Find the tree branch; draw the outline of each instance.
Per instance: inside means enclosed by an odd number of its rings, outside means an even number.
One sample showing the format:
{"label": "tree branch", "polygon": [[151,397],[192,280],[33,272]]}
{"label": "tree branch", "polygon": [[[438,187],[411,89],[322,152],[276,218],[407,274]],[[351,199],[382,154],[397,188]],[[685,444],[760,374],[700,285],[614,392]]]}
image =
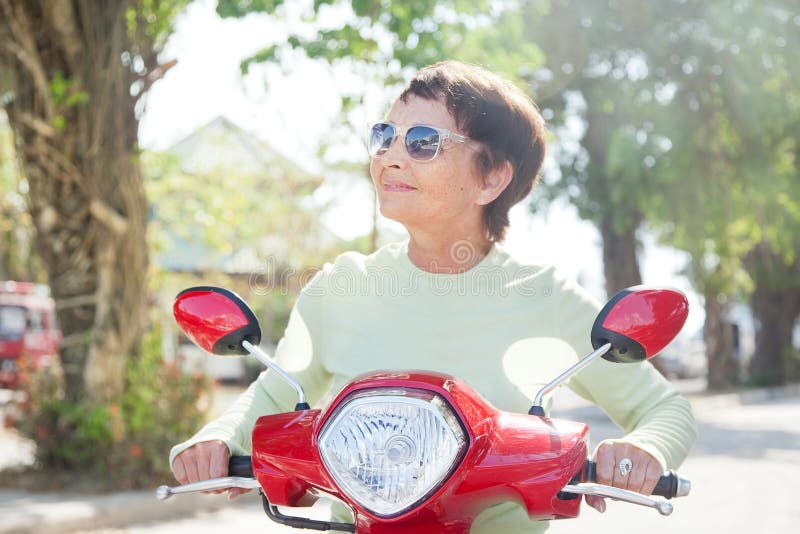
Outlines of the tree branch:
{"label": "tree branch", "polygon": [[67,298],[57,299],[55,302],[57,309],[61,310],[74,307],[79,307],[93,305],[97,303],[97,294],[90,294],[88,295],[81,295]]}
{"label": "tree branch", "polygon": [[65,54],[72,76],[78,75],[80,71],[79,67],[82,44],[76,21],[72,0],[49,0],[48,5],[49,9],[43,10],[46,19],[52,31],[57,37]]}
{"label": "tree branch", "polygon": [[90,204],[90,212],[94,218],[101,222],[112,231],[115,235],[119,236],[124,235],[128,227],[128,222],[127,218],[121,215],[107,204],[99,199],[93,199]]}
{"label": "tree branch", "polygon": [[8,0],[0,0],[0,6],[13,39],[4,41],[5,46],[20,62],[28,71],[33,81],[35,87],[44,105],[46,120],[54,118],[54,104],[49,90],[47,77],[37,50],[36,45],[30,25],[24,12],[24,8],[21,4],[17,6],[16,13],[12,8]]}
{"label": "tree branch", "polygon": [[20,112],[18,116],[19,116],[21,122],[36,132],[44,137],[51,139],[56,137],[57,133],[55,128],[44,121],[26,112]]}
{"label": "tree branch", "polygon": [[174,59],[158,65],[147,73],[147,75],[139,79],[143,79],[143,86],[136,97],[135,102],[138,102],[149,90],[154,83],[164,77],[165,74],[179,62],[175,59]]}

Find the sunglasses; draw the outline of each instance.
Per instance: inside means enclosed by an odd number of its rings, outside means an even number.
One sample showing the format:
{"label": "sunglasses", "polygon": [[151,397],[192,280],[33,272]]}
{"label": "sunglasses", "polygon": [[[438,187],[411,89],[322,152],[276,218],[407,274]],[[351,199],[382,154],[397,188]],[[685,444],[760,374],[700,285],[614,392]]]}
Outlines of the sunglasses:
{"label": "sunglasses", "polygon": [[416,161],[430,161],[438,156],[443,142],[447,139],[461,143],[466,143],[470,138],[452,132],[446,129],[425,125],[413,125],[403,131],[400,126],[390,122],[377,122],[371,126],[368,149],[371,157],[384,154],[390,147],[397,137],[404,136],[407,154]]}

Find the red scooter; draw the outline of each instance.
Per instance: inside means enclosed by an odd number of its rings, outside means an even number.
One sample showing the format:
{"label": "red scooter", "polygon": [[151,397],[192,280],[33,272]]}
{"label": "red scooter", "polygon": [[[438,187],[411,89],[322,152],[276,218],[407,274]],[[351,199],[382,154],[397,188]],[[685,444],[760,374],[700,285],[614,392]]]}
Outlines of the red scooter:
{"label": "red scooter", "polygon": [[[198,286],[179,293],[174,305],[174,317],[187,336],[206,351],[220,355],[252,354],[291,384],[299,396],[295,411],[259,417],[252,434],[252,457],[231,457],[229,476],[175,487],[159,486],[156,496],[163,500],[174,494],[234,488],[259,489],[267,515],[277,522],[298,528],[366,533],[432,532],[468,533],[475,518],[486,508],[509,500],[522,504],[532,520],[577,518],[583,495],[596,495],[655,508],[663,515],[670,515],[673,506],[665,500],[595,483],[594,465],[588,458],[588,427],[583,423],[547,418],[542,407],[543,397],[599,356],[614,362],[636,362],[654,356],[672,340],[682,328],[688,313],[686,296],[676,290],[633,287],[618,293],[601,311],[592,327],[591,340],[595,350],[538,392],[528,415],[497,410],[459,378],[426,371],[375,371],[354,378],[324,410],[309,408],[301,386],[258,347],[262,331],[254,314],[241,298],[226,289]],[[334,523],[284,515],[276,507],[307,507],[322,495],[336,498],[351,507],[355,523]],[[691,483],[671,472],[662,476],[653,494],[669,498],[688,495]]]}

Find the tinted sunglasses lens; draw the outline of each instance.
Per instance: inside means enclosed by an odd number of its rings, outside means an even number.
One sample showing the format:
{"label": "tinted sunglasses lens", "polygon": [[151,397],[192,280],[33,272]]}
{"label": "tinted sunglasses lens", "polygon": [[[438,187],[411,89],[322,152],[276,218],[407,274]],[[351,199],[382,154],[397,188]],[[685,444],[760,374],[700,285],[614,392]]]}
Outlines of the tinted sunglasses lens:
{"label": "tinted sunglasses lens", "polygon": [[440,141],[439,133],[433,128],[425,126],[415,126],[406,131],[405,141],[408,153],[413,159],[422,161],[431,160],[437,155],[439,149]]}
{"label": "tinted sunglasses lens", "polygon": [[371,127],[369,142],[369,153],[371,157],[384,152],[388,149],[392,142],[395,135],[395,130],[392,125],[385,123],[377,123]]}

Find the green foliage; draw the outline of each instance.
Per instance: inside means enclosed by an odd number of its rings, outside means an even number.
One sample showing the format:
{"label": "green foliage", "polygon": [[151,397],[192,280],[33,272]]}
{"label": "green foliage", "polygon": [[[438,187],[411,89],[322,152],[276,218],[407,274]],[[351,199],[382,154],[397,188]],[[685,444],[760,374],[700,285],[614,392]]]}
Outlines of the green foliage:
{"label": "green foliage", "polygon": [[[280,6],[284,4],[283,0],[228,0],[218,2],[217,13],[223,17],[243,17],[250,13],[256,13],[260,12],[269,13],[273,13]],[[328,2],[315,0],[315,9],[319,4]]]}
{"label": "green foliage", "polygon": [[175,364],[164,362],[161,356],[161,335],[157,329],[145,338],[140,356],[128,361],[127,376],[128,387],[119,407],[123,424],[122,440],[117,440],[111,463],[115,468],[115,476],[119,476],[129,486],[146,486],[155,480],[167,478],[170,473],[166,452],[175,444],[194,432],[205,420],[204,410],[199,402],[208,394],[209,382],[204,376],[185,376]]}
{"label": "green foliage", "polygon": [[80,104],[84,104],[89,101],[89,97],[88,93],[79,89],[79,85],[75,80],[71,80],[65,77],[63,73],[58,71],[50,81],[50,91],[53,97],[53,101],[56,106],[72,107]]}
{"label": "green foliage", "polygon": [[[679,220],[680,231],[666,234],[675,245],[693,253],[713,272],[720,263],[731,265],[728,290],[737,290],[736,271],[742,269],[741,260],[763,241],[789,264],[800,250],[796,236],[800,230],[797,200],[800,196],[800,182],[795,162],[797,157],[796,140],[800,125],[800,109],[798,103],[800,69],[792,57],[800,41],[796,32],[799,10],[788,2],[739,2],[733,10],[720,2],[696,3],[691,19],[688,15],[682,21],[694,28],[670,52],[664,51],[658,57],[665,73],[678,82],[676,94],[665,106],[660,126],[673,141],[673,149],[659,161],[660,173],[673,178],[680,187],[666,190],[672,202],[662,204],[654,213],[662,221]],[[670,61],[674,54],[680,54],[682,61]],[[701,264],[698,282],[703,283]]]}
{"label": "green foliage", "polygon": [[127,9],[125,15],[129,34],[136,42],[143,37],[155,44],[156,49],[160,50],[173,30],[174,21],[178,14],[189,4],[191,0],[137,0],[135,5]]}
{"label": "green foliage", "polygon": [[[689,252],[697,259],[691,269],[701,292],[706,281],[733,291],[746,289],[748,276],[743,275],[739,258],[763,239],[784,253],[787,261],[796,255],[798,180],[796,167],[798,120],[798,63],[791,58],[799,43],[797,6],[787,1],[756,2],[690,1],[661,2],[566,0],[557,2],[521,2],[500,15],[496,24],[468,34],[462,50],[488,64],[504,64],[509,51],[535,45],[543,50],[547,61],[538,71],[522,63],[519,71],[550,120],[550,130],[565,141],[555,146],[562,177],[545,181],[544,201],[565,195],[576,205],[581,216],[597,223],[610,215],[618,232],[634,231],[641,217],[661,232],[665,242]],[[569,148],[576,131],[567,124],[580,118],[585,126],[577,150]]]}
{"label": "green foliage", "polygon": [[43,468],[64,470],[89,468],[100,471],[107,460],[107,455],[111,449],[112,437],[109,408],[104,406],[93,406],[71,403],[63,399],[61,388],[61,377],[49,371],[27,375],[24,384],[27,400],[21,407],[21,417],[17,426],[22,434],[37,443],[36,456],[37,463]]}
{"label": "green foliage", "polygon": [[[295,54],[299,52],[309,58],[331,65],[346,65],[348,69],[379,85],[390,87],[400,84],[417,68],[453,56],[452,52],[458,49],[467,33],[487,24],[491,19],[490,1],[449,0],[437,2],[426,0],[411,0],[404,2],[385,0],[317,0],[296,20],[292,20],[288,37],[280,42],[265,43],[264,48],[241,63],[242,73],[246,73],[257,63],[275,63],[287,68],[294,62]],[[224,17],[243,17],[250,13],[265,13],[287,20],[290,16],[286,1],[269,1],[218,0],[217,13]],[[527,58],[528,62],[534,62],[541,54],[533,47],[513,50],[509,47],[508,64],[531,53],[535,58]],[[361,101],[364,95],[363,91],[356,94],[343,94],[341,98]],[[302,4],[294,1],[291,5],[296,8]]]}
{"label": "green foliage", "polygon": [[17,162],[11,131],[4,112],[0,109],[0,279],[42,282],[46,281],[46,275],[39,259],[34,250],[34,232],[32,219],[27,209],[24,193],[27,189],[27,182],[22,178]]}
{"label": "green foliage", "polygon": [[[323,60],[329,63],[348,60],[384,65],[393,61],[398,66],[418,67],[443,59],[471,26],[477,16],[489,11],[489,2],[479,1],[450,0],[437,2],[426,0],[411,0],[404,2],[385,0],[315,0],[310,11],[304,13],[305,25],[301,30],[291,33],[286,43],[268,47],[245,62],[248,66],[256,61],[279,61],[288,50],[301,49],[310,58]],[[221,17],[242,17],[257,12],[286,17],[285,2],[277,0],[247,1],[243,0],[219,0],[217,10]],[[330,24],[328,14],[337,13],[333,20],[342,21],[341,13],[348,15],[342,23]]]}
{"label": "green foliage", "polygon": [[126,371],[126,392],[118,402],[107,406],[92,405],[89,401],[71,402],[63,399],[62,378],[55,372],[28,374],[25,381],[26,401],[20,406],[21,414],[18,424],[21,433],[36,441],[36,458],[38,466],[44,470],[78,471],[104,479],[116,488],[147,487],[169,476],[167,452],[171,446],[196,430],[204,422],[204,412],[199,402],[207,393],[209,385],[204,377],[183,375],[175,365],[165,363],[161,357],[161,336],[157,329],[145,338],[138,358],[129,359]]}

